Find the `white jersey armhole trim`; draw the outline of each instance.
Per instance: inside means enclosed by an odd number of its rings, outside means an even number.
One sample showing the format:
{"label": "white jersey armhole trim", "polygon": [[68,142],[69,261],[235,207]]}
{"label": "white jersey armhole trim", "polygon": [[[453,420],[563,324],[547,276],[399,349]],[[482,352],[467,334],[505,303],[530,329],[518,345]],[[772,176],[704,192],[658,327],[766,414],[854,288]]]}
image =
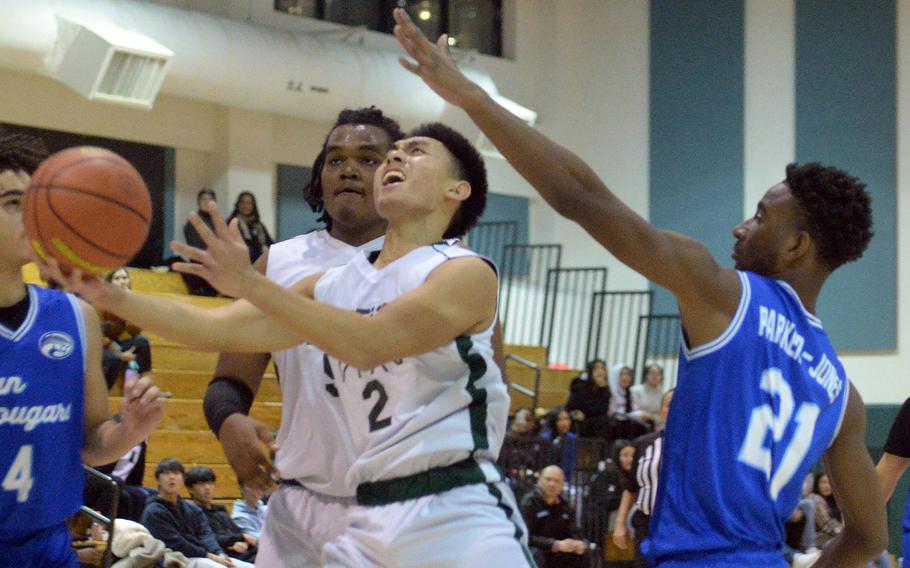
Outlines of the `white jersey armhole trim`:
{"label": "white jersey armhole trim", "polygon": [[70,303],[74,312],[76,318],[83,360],[83,372],[88,373],[88,354],[87,337],[84,316],[81,305],[76,297],[70,293],[66,293],[66,296]]}
{"label": "white jersey armhole trim", "polygon": [[744,272],[736,271],[741,281],[741,295],[739,304],[735,313],[730,323],[721,335],[709,342],[693,349],[689,349],[685,340],[685,334],[682,334],[681,342],[683,355],[690,361],[710,354],[724,347],[738,332],[745,318],[750,303],[751,295],[751,287],[747,276]]}
{"label": "white jersey armhole trim", "polygon": [[450,260],[461,258],[477,258],[485,262],[494,272],[496,279],[497,292],[492,323],[482,331],[470,335],[474,336],[492,332],[499,321],[499,317],[500,277],[500,272],[494,261],[490,258],[480,254],[473,250],[456,244],[461,239],[449,239],[447,242],[451,248],[458,247],[459,252],[453,255],[447,254],[450,249],[443,250],[439,250],[436,244],[431,245],[435,251],[447,258],[441,263],[427,274],[427,279],[437,269]]}
{"label": "white jersey armhole trim", "polygon": [[852,385],[848,378],[845,386],[847,387],[843,397],[843,403],[834,433],[826,449],[831,447],[838,436],[844,419],[849,400],[850,392]]}

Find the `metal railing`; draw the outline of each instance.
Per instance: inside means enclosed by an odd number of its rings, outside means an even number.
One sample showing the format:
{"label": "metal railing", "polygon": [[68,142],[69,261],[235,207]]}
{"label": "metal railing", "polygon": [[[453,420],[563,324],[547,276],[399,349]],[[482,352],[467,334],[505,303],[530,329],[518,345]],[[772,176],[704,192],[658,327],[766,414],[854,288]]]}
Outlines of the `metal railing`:
{"label": "metal railing", "polygon": [[101,567],[105,568],[109,568],[113,560],[112,546],[114,535],[114,521],[118,509],[120,489],[116,481],[112,478],[89,466],[83,465],[83,468],[87,474],[97,477],[110,486],[111,496],[111,508],[110,517],[106,516],[95,510],[84,505],[81,507],[80,511],[95,521],[102,525],[107,527],[108,533],[106,548],[103,554]]}
{"label": "metal railing", "polygon": [[557,267],[548,270],[545,290],[544,307],[544,315],[539,336],[540,344],[548,347],[548,364],[556,363],[577,369],[585,366],[588,347],[585,330],[590,328],[590,320],[595,294],[606,291],[607,271],[606,267],[585,267],[561,268]]}
{"label": "metal railing", "polygon": [[636,359],[637,344],[635,340],[639,324],[639,318],[650,314],[653,294],[651,291],[611,291],[595,293],[593,297],[587,348],[585,358],[586,362],[598,358],[603,359],[609,366],[619,363],[633,365]]}
{"label": "metal railing", "polygon": [[638,329],[636,335],[636,354],[634,362],[634,367],[641,378],[645,365],[655,363],[663,366],[664,380],[664,390],[675,387],[677,375],[681,337],[680,316],[673,314],[655,314],[640,317]]}
{"label": "metal railing", "polygon": [[531,408],[537,409],[540,388],[541,376],[540,366],[533,362],[513,354],[509,354],[504,358],[508,361],[513,361],[518,364],[533,370],[535,377],[533,390],[525,386],[516,383],[512,381],[508,381],[509,388],[530,397],[532,402]]}
{"label": "metal railing", "polygon": [[557,244],[543,245],[505,245],[504,250],[504,259],[501,267],[500,316],[504,330],[505,343],[527,345],[539,345],[540,333],[544,318],[542,306],[544,306],[547,293],[547,275],[550,270],[560,266],[562,247]]}
{"label": "metal railing", "polygon": [[465,243],[474,251],[492,260],[501,271],[505,261],[505,247],[516,244],[518,236],[518,223],[514,221],[497,221],[493,222],[478,222],[466,236]]}

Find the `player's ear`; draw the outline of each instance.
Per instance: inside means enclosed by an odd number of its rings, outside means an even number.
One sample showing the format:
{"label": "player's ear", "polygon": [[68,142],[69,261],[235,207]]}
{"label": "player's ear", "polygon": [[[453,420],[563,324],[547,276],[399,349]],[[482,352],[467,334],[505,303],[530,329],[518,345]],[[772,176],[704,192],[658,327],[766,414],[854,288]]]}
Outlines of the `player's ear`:
{"label": "player's ear", "polygon": [[811,237],[807,231],[803,230],[798,230],[796,233],[788,252],[788,256],[795,260],[796,259],[802,258],[806,255],[811,253],[815,247]]}
{"label": "player's ear", "polygon": [[447,197],[457,201],[465,201],[471,196],[471,187],[468,181],[461,180],[447,190]]}

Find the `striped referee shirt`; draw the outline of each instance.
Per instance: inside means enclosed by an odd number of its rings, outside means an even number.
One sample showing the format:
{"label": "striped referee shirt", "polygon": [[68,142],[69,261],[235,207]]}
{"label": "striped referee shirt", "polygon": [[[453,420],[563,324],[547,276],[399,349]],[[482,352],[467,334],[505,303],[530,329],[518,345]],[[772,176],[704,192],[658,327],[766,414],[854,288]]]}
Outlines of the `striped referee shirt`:
{"label": "striped referee shirt", "polygon": [[653,511],[658,487],[658,477],[664,437],[663,430],[640,437],[633,442],[635,450],[631,472],[631,475],[627,475],[625,489],[633,493],[638,493],[634,507],[650,517]]}

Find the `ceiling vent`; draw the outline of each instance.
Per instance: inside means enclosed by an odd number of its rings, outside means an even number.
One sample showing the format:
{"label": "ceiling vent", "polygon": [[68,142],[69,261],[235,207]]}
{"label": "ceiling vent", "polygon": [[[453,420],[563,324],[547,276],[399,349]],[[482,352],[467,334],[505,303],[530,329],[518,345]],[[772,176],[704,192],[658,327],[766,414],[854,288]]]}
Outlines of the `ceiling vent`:
{"label": "ceiling vent", "polygon": [[125,30],[103,21],[81,22],[57,15],[58,32],[55,44],[45,60],[45,67],[49,74],[88,99],[147,109],[151,108],[164,79],[173,52],[155,41],[141,34]]}

